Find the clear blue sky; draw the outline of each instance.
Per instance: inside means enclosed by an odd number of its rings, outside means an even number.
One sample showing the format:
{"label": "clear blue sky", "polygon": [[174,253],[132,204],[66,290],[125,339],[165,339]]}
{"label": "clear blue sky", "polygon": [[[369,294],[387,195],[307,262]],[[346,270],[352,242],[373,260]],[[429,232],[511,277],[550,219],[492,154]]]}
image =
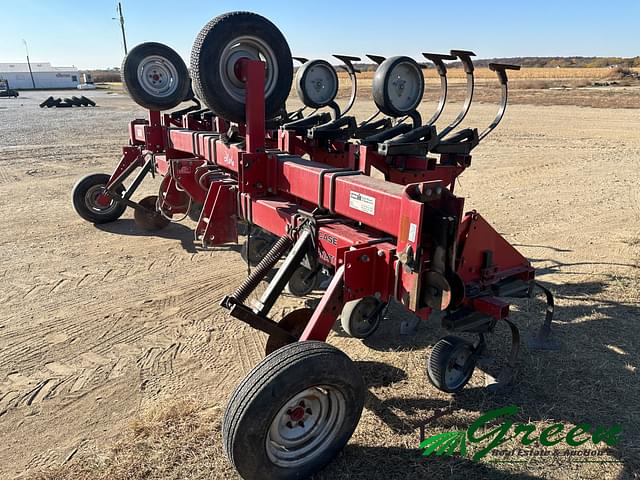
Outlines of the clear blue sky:
{"label": "clear blue sky", "polygon": [[[304,1],[180,0],[123,0],[129,47],[145,41],[157,41],[173,46],[187,61],[195,35],[208,20],[223,12],[237,10],[255,11],[268,17],[284,32],[295,55],[326,58],[334,52],[361,56],[367,53],[385,55],[404,54],[416,57],[423,51],[445,52],[453,48],[474,50],[480,58],[520,56],[640,56],[640,0],[541,0],[524,2],[500,0],[464,0],[434,2],[422,0],[384,1],[372,0],[361,2],[325,0]],[[118,23],[114,19],[117,1],[111,0],[0,0],[0,62],[24,61],[25,51],[22,39],[27,40],[32,61],[49,61],[58,66],[74,65],[80,68],[120,66],[123,54]]]}

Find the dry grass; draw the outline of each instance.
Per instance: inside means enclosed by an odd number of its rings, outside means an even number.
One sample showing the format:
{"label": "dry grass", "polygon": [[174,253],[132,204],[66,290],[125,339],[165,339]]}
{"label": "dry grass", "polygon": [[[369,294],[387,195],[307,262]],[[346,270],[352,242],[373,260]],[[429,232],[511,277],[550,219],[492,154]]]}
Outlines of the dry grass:
{"label": "dry grass", "polygon": [[107,451],[86,450],[78,453],[69,463],[50,469],[35,472],[29,477],[33,480],[114,480],[191,479],[195,480],[227,477],[233,474],[222,448],[220,425],[221,412],[217,409],[205,409],[202,404],[190,399],[183,399],[160,403],[144,412],[131,422],[129,431]]}
{"label": "dry grass", "polygon": [[[393,349],[388,350],[387,339],[394,337],[390,330],[381,332],[374,347],[378,355],[351,351],[369,387],[365,409],[359,426],[348,446],[325,470],[317,475],[317,479],[345,480],[378,478],[375,473],[384,472],[384,479],[433,478],[475,478],[525,480],[536,479],[599,478],[603,480],[637,479],[640,466],[638,435],[633,426],[639,424],[638,406],[637,357],[629,328],[637,319],[638,297],[626,282],[637,283],[637,277],[600,276],[591,283],[567,283],[553,285],[558,304],[556,334],[566,342],[560,354],[524,352],[520,360],[520,373],[514,389],[502,395],[489,395],[482,387],[482,375],[476,375],[464,392],[454,397],[435,391],[416,379],[421,374],[424,345],[433,344],[435,332],[424,329],[415,337],[395,340]],[[131,422],[129,430],[108,450],[87,450],[79,453],[66,465],[30,474],[30,480],[153,480],[158,479],[193,480],[237,478],[222,448],[221,427],[222,407],[211,408],[192,400],[159,402]],[[516,421],[536,423],[540,429],[557,422],[565,424],[565,431],[581,422],[597,425],[623,425],[623,445],[606,451],[599,459],[610,463],[574,463],[560,459],[535,460],[527,464],[492,463],[496,457],[477,463],[463,457],[424,459],[417,448],[419,426],[424,424],[430,435],[452,430],[464,430],[480,413],[513,403],[521,407]],[[525,329],[532,332],[545,305],[539,299],[518,301],[512,318]],[[490,371],[503,360],[506,352],[501,348],[491,352],[497,357],[482,370]],[[500,330],[491,345],[507,344],[506,331]],[[593,346],[594,337],[606,339],[601,345]],[[394,358],[403,368],[384,362]],[[334,336],[331,342],[339,344],[345,340]],[[372,356],[382,361],[363,360]]]}

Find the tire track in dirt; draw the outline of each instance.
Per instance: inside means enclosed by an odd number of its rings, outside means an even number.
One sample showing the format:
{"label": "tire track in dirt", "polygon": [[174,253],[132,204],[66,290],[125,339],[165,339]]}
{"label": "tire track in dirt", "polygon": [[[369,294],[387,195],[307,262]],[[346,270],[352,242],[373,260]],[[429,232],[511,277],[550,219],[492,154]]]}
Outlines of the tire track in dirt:
{"label": "tire track in dirt", "polygon": [[[0,402],[0,411],[5,412],[9,409],[30,406],[59,395],[78,394],[110,380],[116,367],[119,373],[135,366],[143,380],[161,375],[172,375],[177,357],[186,349],[195,357],[207,357],[202,352],[208,344],[205,340],[206,319],[215,318],[220,309],[217,298],[210,293],[220,291],[240,281],[243,275],[234,273],[228,277],[216,278],[197,284],[188,277],[172,287],[172,295],[148,299],[145,292],[128,297],[119,306],[118,311],[104,315],[103,305],[84,306],[74,296],[60,299],[58,303],[44,308],[53,316],[69,311],[82,310],[82,316],[62,318],[54,324],[35,325],[3,335],[2,340],[9,343],[6,356],[0,360],[0,370],[15,365],[21,366],[21,372],[30,371],[36,366],[50,360],[52,345],[40,339],[54,333],[64,339],[65,350],[56,352],[55,360],[70,370],[65,376],[52,376],[43,371],[33,373],[33,380],[15,390],[6,391],[9,386],[0,386],[4,400]],[[71,279],[64,278],[33,286],[24,295],[42,290],[56,295],[73,292],[80,282],[87,288],[92,279],[95,283],[105,284],[98,275],[84,272]],[[112,352],[115,345],[135,346],[143,353],[125,360]],[[89,368],[77,359],[89,354],[105,358],[106,364]],[[241,348],[259,350],[255,345]],[[82,349],[73,346],[82,343]]]}
{"label": "tire track in dirt", "polygon": [[7,167],[0,165],[0,184],[12,182],[13,180],[13,176],[9,174]]}

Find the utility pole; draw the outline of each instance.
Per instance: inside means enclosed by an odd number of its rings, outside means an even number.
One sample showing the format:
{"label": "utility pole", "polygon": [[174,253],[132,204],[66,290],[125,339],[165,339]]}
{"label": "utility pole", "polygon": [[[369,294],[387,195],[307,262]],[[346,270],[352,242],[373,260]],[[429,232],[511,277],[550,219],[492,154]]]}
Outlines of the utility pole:
{"label": "utility pole", "polygon": [[125,31],[124,23],[124,19],[123,15],[121,2],[118,2],[118,9],[117,9],[119,16],[119,20],[121,28],[123,40],[124,52],[126,56],[128,52],[127,45]]}
{"label": "utility pole", "polygon": [[22,39],[25,46],[26,52],[26,57],[29,71],[32,83],[33,89],[37,88],[36,87],[34,78],[31,67],[30,62],[28,47],[26,40]]}

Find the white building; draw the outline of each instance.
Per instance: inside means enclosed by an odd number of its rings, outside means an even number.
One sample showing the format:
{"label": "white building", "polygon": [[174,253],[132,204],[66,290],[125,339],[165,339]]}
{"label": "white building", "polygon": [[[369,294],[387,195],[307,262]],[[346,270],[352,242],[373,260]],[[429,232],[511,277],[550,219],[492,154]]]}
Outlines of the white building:
{"label": "white building", "polygon": [[49,63],[35,63],[31,62],[31,69],[33,76],[33,81],[27,63],[0,63],[0,79],[8,80],[10,88],[21,90],[34,88],[33,83],[36,89],[58,89],[77,88],[80,80],[80,72],[74,67],[54,67]]}

